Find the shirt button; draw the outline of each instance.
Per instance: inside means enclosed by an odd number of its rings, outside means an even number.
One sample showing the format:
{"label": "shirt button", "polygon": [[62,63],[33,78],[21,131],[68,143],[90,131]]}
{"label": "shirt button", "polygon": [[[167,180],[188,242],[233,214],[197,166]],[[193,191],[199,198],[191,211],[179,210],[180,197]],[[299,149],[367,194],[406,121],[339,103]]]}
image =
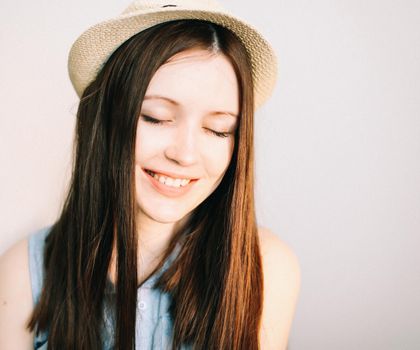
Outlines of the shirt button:
{"label": "shirt button", "polygon": [[145,310],[146,308],[146,303],[142,301],[140,301],[139,304],[139,309],[141,310]]}

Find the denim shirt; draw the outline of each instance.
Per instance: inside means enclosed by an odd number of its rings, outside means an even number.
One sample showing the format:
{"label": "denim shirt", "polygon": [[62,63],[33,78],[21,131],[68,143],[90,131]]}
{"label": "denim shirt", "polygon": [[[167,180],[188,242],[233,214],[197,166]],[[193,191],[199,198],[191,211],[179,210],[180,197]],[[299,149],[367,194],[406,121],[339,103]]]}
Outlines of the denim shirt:
{"label": "denim shirt", "polygon": [[[169,309],[171,298],[169,294],[153,288],[155,282],[175,258],[179,250],[179,244],[174,251],[168,258],[161,269],[147,279],[137,291],[136,334],[136,350],[160,349],[158,350],[170,349],[173,336],[173,322],[169,313]],[[49,232],[51,227],[46,227],[31,234],[28,239],[29,253],[29,268],[31,279],[32,293],[34,305],[39,302],[44,274],[43,269],[43,255],[45,239]],[[113,349],[115,317],[110,307],[104,306],[104,316],[105,324],[102,330],[102,335],[103,349]],[[39,350],[47,350],[48,342],[48,333],[44,332],[34,336],[34,349]],[[115,293],[110,281],[108,280],[105,290],[105,301],[109,293]],[[190,347],[185,346],[181,349],[189,349]],[[106,301],[104,305],[109,305]]]}

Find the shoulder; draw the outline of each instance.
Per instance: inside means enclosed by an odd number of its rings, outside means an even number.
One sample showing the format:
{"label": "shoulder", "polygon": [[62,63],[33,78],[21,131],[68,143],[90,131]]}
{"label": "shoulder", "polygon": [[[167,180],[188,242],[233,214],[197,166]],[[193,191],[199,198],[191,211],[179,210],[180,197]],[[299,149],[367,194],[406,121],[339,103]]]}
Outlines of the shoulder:
{"label": "shoulder", "polygon": [[[279,267],[281,272],[287,273],[289,277],[298,277],[300,274],[300,266],[297,258],[295,254],[289,246],[279,238],[280,237],[267,228],[259,227],[258,232],[260,245],[263,261],[272,263],[264,267],[264,269],[268,268],[271,270],[278,270]],[[276,265],[275,268],[272,264]]]}
{"label": "shoulder", "polygon": [[301,276],[300,267],[297,257],[291,249],[275,234],[267,228],[259,227],[258,230],[263,265],[264,283],[264,297],[262,321],[260,333],[260,339],[261,349],[266,350],[278,349],[282,350],[286,349],[289,335],[299,293]]}
{"label": "shoulder", "polygon": [[16,243],[3,254],[0,258],[0,348],[9,349],[13,348],[26,349],[32,348],[33,335],[25,327],[33,308],[29,270],[28,251],[28,240],[25,238]]}

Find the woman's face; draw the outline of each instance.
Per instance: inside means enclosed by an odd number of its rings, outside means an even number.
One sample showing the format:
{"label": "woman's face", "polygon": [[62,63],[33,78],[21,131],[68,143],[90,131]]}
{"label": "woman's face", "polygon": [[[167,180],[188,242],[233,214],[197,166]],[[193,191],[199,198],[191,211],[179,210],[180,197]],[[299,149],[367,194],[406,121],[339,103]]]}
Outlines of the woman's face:
{"label": "woman's face", "polygon": [[169,223],[178,221],[193,210],[213,192],[221,181],[231,159],[234,146],[234,133],[238,124],[239,104],[239,90],[236,76],[231,64],[225,56],[220,54],[212,54],[202,49],[191,49],[177,54],[160,67],[153,77],[147,89],[142,106],[137,128],[135,158],[136,194],[139,213],[161,223]]}

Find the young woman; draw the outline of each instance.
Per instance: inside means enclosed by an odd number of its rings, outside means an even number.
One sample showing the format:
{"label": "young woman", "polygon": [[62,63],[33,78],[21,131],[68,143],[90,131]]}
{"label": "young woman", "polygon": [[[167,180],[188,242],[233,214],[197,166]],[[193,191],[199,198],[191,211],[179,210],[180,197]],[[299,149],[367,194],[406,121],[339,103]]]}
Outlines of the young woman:
{"label": "young woman", "polygon": [[225,12],[214,2],[178,0],[167,2],[134,2],[121,16],[90,28],[73,44],[69,60],[70,77],[81,98],[77,115],[74,167],[69,191],[60,216],[53,225],[30,235],[7,251],[0,261],[0,348],[5,349],[219,349],[285,349],[299,289],[299,267],[294,254],[269,230],[257,227],[254,209],[253,178],[253,110],[267,99],[273,87],[276,71],[274,54],[268,43],[250,26]]}

